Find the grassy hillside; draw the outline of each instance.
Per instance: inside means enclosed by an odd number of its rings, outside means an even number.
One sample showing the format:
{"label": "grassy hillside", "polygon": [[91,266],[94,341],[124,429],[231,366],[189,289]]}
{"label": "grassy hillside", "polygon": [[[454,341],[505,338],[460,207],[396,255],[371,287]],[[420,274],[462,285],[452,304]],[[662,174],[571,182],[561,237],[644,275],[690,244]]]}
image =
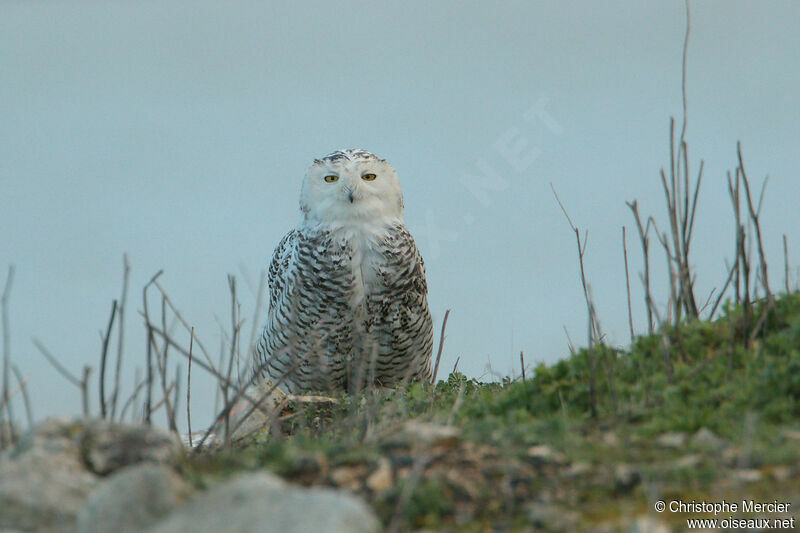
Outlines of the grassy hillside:
{"label": "grassy hillside", "polygon": [[[535,526],[551,530],[628,530],[632,521],[642,517],[683,529],[686,519],[713,515],[652,511],[657,500],[735,501],[750,500],[800,503],[800,293],[779,297],[768,310],[766,302],[752,306],[747,324],[740,308],[728,309],[714,322],[693,321],[659,335],[640,337],[628,352],[597,345],[592,355],[584,349],[555,364],[538,366],[530,379],[483,384],[456,372],[435,387],[416,385],[390,394],[370,394],[316,407],[290,406],[271,437],[264,431],[225,451],[195,455],[186,460],[186,474],[200,486],[236,470],[266,467],[300,484],[342,487],[367,498],[389,530],[403,531],[423,528],[464,531],[526,531]],[[596,374],[596,412],[593,417],[589,384],[592,359]],[[666,370],[666,351],[671,364],[671,383]],[[788,519],[793,513],[771,515]],[[751,325],[763,317],[757,331]]]}

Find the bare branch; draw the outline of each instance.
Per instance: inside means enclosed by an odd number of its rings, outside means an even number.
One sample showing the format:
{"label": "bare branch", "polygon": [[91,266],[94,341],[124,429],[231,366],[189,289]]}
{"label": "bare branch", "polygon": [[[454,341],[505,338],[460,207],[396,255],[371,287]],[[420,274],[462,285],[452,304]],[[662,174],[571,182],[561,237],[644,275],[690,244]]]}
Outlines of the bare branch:
{"label": "bare branch", "polygon": [[645,290],[645,300],[648,318],[648,332],[651,336],[654,332],[653,311],[654,306],[650,288],[649,259],[649,238],[648,234],[651,226],[649,218],[646,227],[643,227],[639,213],[637,201],[626,202],[633,213],[637,226],[643,251],[644,269],[642,280]]}
{"label": "bare branch", "polygon": [[111,313],[105,334],[103,338],[99,374],[99,395],[101,418],[105,419],[107,414],[105,392],[105,372],[108,348],[110,336],[117,310],[117,300],[113,300]]}
{"label": "bare branch", "polygon": [[625,274],[626,281],[627,301],[629,324],[631,343],[634,341],[634,331],[631,304],[631,297],[628,262],[626,239],[626,229],[624,225],[622,227],[622,238],[624,258]]}
{"label": "bare branch", "polygon": [[188,356],[187,397],[187,420],[189,444],[190,448],[193,447],[192,442],[191,413],[191,379],[192,357],[194,334],[194,327],[192,327],[191,331],[189,352]]}
{"label": "bare branch", "polygon": [[[553,184],[551,183],[551,188],[556,199],[576,236],[582,286],[586,303],[588,309],[589,329],[589,350],[588,350],[590,362],[590,400],[592,417],[596,416],[595,377],[595,358],[593,349],[595,344],[599,344],[602,336],[591,297],[586,279],[583,259],[585,251],[585,245],[581,245],[580,231],[576,228],[559,198]],[[585,233],[584,242],[588,241],[588,229]]]}
{"label": "bare branch", "polygon": [[117,341],[117,354],[115,366],[114,381],[114,386],[111,397],[111,419],[115,419],[120,388],[120,381],[122,362],[124,350],[124,319],[128,287],[130,268],[127,254],[123,254],[123,283],[118,312],[118,319],[119,323]]}
{"label": "bare branch", "polygon": [[157,272],[143,288],[143,303],[145,323],[147,332],[147,358],[146,381],[147,387],[145,403],[145,422],[148,426],[151,422],[152,404],[152,383],[153,379],[152,350],[154,341],[152,328],[149,316],[147,294],[149,287],[156,282],[157,278],[163,274],[163,269]]}
{"label": "bare branch", "polygon": [[29,397],[26,386],[28,379],[24,378],[16,365],[12,365],[12,369],[15,376],[22,394],[25,411],[29,429],[33,427],[33,416]]}
{"label": "bare branch", "polygon": [[[16,437],[13,424],[14,420],[13,412],[10,397],[10,364],[11,359],[9,317],[8,312],[8,302],[13,281],[15,270],[14,266],[10,265],[7,272],[7,276],[2,295],[0,298],[0,313],[2,314],[3,346],[2,394],[0,397],[0,407],[5,407],[5,412],[7,413],[9,433],[12,443],[16,441]],[[0,422],[2,422],[4,409],[0,408]],[[0,424],[0,431],[2,431],[2,424]]]}
{"label": "bare branch", "polygon": [[82,386],[81,379],[76,377],[63,366],[60,363],[47,349],[39,339],[33,337],[32,342],[37,348],[53,366],[56,370],[64,376],[67,380],[80,389]]}
{"label": "bare branch", "polygon": [[767,185],[765,180],[762,190],[758,211],[755,209],[750,192],[749,181],[746,174],[743,161],[741,149],[741,143],[737,141],[737,153],[739,164],[741,171],[742,183],[744,184],[748,208],[753,225],[755,229],[761,269],[763,284],[767,297],[771,302],[772,296],[769,285],[766,258],[763,247],[759,217],[760,205],[763,198],[763,188]]}
{"label": "bare branch", "polygon": [[441,329],[438,350],[434,368],[434,371],[431,379],[431,383],[435,385],[438,374],[439,365],[443,350],[443,346],[445,338],[445,332],[446,326],[450,311],[450,309],[447,309],[444,316]]}
{"label": "bare branch", "polygon": [[790,287],[789,274],[789,269],[788,248],[786,234],[783,234],[783,241],[784,259],[785,281],[785,285],[786,295],[791,293]]}

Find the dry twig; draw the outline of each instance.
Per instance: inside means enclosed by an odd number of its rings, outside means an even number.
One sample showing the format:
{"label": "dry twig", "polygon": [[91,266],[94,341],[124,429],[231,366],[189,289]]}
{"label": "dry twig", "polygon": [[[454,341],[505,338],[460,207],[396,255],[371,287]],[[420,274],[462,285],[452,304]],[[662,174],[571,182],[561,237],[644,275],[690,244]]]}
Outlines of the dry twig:
{"label": "dry twig", "polygon": [[438,374],[438,370],[440,361],[442,354],[445,337],[445,332],[446,326],[450,311],[450,309],[446,309],[445,315],[443,319],[442,326],[440,334],[439,345],[437,355],[435,362],[434,371],[431,379],[431,383],[435,385]]}

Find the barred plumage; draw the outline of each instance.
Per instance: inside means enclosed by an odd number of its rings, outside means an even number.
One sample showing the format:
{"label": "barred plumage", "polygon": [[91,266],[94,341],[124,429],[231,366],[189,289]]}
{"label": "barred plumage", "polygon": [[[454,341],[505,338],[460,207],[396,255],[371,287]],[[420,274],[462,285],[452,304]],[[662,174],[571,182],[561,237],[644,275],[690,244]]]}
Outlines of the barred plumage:
{"label": "barred plumage", "polygon": [[390,387],[405,379],[418,380],[431,379],[432,323],[428,305],[424,263],[403,221],[403,201],[396,173],[387,162],[362,149],[336,152],[314,162],[305,176],[300,202],[303,221],[283,238],[275,251],[269,270],[270,299],[267,322],[255,353],[254,369],[276,381],[285,375],[282,388],[290,392],[345,390],[356,392],[369,384]]}

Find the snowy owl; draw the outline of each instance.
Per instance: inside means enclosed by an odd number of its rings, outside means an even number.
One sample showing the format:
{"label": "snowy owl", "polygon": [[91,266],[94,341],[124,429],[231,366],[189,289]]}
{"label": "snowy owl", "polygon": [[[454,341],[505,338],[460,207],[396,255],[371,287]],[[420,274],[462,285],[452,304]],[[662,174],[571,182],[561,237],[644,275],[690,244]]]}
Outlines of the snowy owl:
{"label": "snowy owl", "polygon": [[301,223],[284,236],[275,250],[268,273],[269,303],[267,322],[255,351],[254,368],[258,376],[277,380],[285,375],[281,388],[291,393],[344,390],[354,394],[368,385],[391,388],[403,380],[429,380],[431,375],[432,321],[427,302],[427,287],[423,260],[404,222],[404,205],[398,175],[388,162],[363,149],[339,150],[313,162],[305,175],[300,194]]}

